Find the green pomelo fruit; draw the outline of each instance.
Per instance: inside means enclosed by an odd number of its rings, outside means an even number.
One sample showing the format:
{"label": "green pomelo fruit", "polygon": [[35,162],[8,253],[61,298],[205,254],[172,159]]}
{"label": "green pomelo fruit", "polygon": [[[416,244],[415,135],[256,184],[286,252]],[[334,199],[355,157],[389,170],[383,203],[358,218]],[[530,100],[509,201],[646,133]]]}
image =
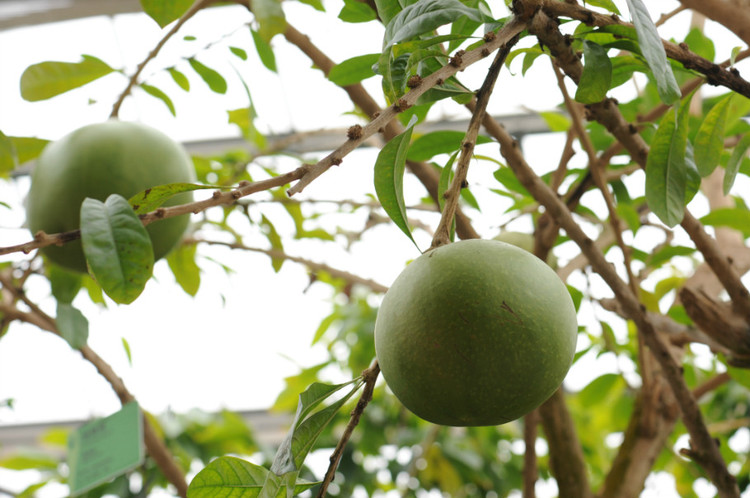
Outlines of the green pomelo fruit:
{"label": "green pomelo fruit", "polygon": [[539,406],[560,386],[572,363],[577,337],[576,312],[567,288],[551,268],[535,256],[513,245],[493,240],[465,240],[436,248],[422,255],[405,268],[388,291],[379,310],[375,327],[375,344],[378,361],[387,384],[402,403],[416,415],[432,423],[455,426],[481,426],[502,424],[517,419]]}
{"label": "green pomelo fruit", "polygon": [[[503,231],[493,239],[511,244],[521,248],[533,254],[534,252],[534,243],[535,245],[534,235],[525,232],[509,231]],[[550,267],[555,268],[557,267],[557,257],[550,251],[547,258],[547,263]]]}
{"label": "green pomelo fruit", "polygon": [[[50,234],[79,229],[81,203],[87,197],[103,201],[111,194],[116,193],[128,198],[148,188],[169,183],[193,182],[195,177],[192,161],[183,147],[158,130],[141,124],[111,120],[101,123],[85,126],[48,145],[38,159],[34,168],[27,206],[27,223],[32,233],[43,231]],[[184,215],[152,223],[146,227],[151,238],[156,260],[168,253],[181,238],[189,222],[189,216]],[[87,268],[79,239],[59,246],[49,246],[42,249],[50,260],[68,269],[85,272]],[[191,193],[182,193],[169,199],[164,205],[169,206],[192,201]]]}

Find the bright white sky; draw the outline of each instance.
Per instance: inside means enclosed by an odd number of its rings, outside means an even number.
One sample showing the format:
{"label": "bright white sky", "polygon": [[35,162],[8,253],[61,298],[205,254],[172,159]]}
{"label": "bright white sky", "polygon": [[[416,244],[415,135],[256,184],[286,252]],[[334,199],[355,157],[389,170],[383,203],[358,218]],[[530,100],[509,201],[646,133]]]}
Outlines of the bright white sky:
{"label": "bright white sky", "polygon": [[[174,282],[165,262],[157,263],[155,277],[135,304],[98,309],[81,297],[76,303],[90,320],[90,346],[109,362],[144,408],[158,414],[169,408],[174,411],[267,408],[283,386],[283,378],[298,371],[296,364],[313,365],[325,357],[324,351],[309,345],[313,333],[330,308],[328,287],[309,284],[305,269],[289,262],[275,275],[266,256],[202,247],[199,252],[230,265],[237,273],[226,276],[217,265],[203,258],[202,288],[195,300],[184,293]],[[184,64],[180,67],[191,79],[192,91],[185,95],[164,72],[148,79],[171,96],[178,110],[175,120],[162,103],[141,92],[126,101],[120,118],[141,121],[161,129],[179,141],[234,136],[238,131],[226,122],[226,110],[248,105],[241,83],[233,78],[233,66],[247,78],[263,126],[274,132],[347,127],[355,122],[346,95],[325,80],[305,56],[278,36],[273,42],[280,74],[269,73],[256,58],[246,25],[252,17],[241,7],[223,7],[202,12],[185,26],[179,35],[196,35],[198,41],[186,42],[176,36],[144,74],[151,75],[160,64],[170,65],[238,28],[227,44],[246,48],[251,60],[245,63],[231,55],[222,42],[197,57],[229,79],[229,91],[224,97],[212,93]],[[81,125],[106,119],[126,78],[113,74],[78,90],[38,104],[21,100],[17,82],[27,65],[46,60],[78,61],[81,54],[92,54],[129,74],[162,35],[157,25],[142,14],[73,21],[0,33],[0,128],[6,135],[57,138]],[[32,327],[14,324],[0,343],[0,400],[14,398],[14,410],[0,408],[0,424],[77,419],[108,415],[120,408],[110,387],[81,356],[60,339]],[[419,253],[395,226],[372,229],[348,252],[312,242],[288,244],[288,253],[324,262],[389,285],[408,261]],[[383,29],[375,23],[347,25],[293,1],[283,4],[290,22],[308,35],[335,61],[380,50]],[[502,77],[489,110],[495,114],[554,109],[561,98],[547,86],[548,63],[536,63],[525,79]],[[311,185],[301,197],[359,199],[374,192],[370,174],[376,152],[361,149]],[[0,246],[28,240],[21,204],[28,186],[24,179],[12,185],[0,182],[0,198],[15,207],[0,214]],[[524,141],[527,158],[541,174],[555,167],[563,138],[543,134]],[[581,363],[569,375],[568,386],[575,389],[590,372],[629,367],[589,360]],[[54,305],[45,286],[30,286],[30,297],[53,314]],[[500,212],[505,208],[498,196],[485,194],[475,191],[485,213]],[[360,229],[364,221],[333,216],[325,220],[330,228]],[[478,162],[470,171],[470,183],[479,184],[492,173],[492,166]],[[478,221],[477,228],[487,238],[497,234],[496,217]],[[445,105],[431,117],[468,117],[463,108]],[[737,40],[725,36],[717,44],[718,59],[725,59]],[[478,86],[485,73],[479,68],[460,75],[471,86]],[[292,225],[281,212],[272,218],[281,232],[292,233]],[[676,36],[683,36],[688,19],[683,13],[674,22]],[[121,340],[125,337],[132,348],[133,364],[129,366]],[[380,91],[377,77],[364,82],[375,96]],[[282,172],[297,167],[292,160],[277,160]],[[423,231],[414,232],[422,249],[430,243]],[[339,12],[341,1],[326,1],[330,13]],[[267,243],[261,236],[248,244],[266,247]],[[415,202],[423,191],[419,187],[406,203]],[[717,33],[709,22],[707,35]],[[435,226],[437,216],[424,218]],[[520,57],[513,69],[520,73]]]}

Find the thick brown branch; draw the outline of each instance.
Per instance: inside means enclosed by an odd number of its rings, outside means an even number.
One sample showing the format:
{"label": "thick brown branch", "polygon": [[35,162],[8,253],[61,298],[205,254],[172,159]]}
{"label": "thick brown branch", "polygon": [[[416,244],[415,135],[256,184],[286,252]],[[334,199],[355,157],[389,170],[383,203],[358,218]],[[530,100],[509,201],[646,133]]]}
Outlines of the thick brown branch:
{"label": "thick brown branch", "polygon": [[[742,78],[737,72],[725,68],[691,52],[687,46],[666,41],[662,42],[668,57],[682,63],[685,68],[696,71],[704,75],[710,84],[723,86],[750,98],[750,82]],[[620,21],[616,16],[605,15],[592,11],[574,3],[560,2],[545,2],[543,9],[551,18],[567,17],[581,21],[588,25],[595,26],[602,26],[617,25],[632,26],[631,24]]]}

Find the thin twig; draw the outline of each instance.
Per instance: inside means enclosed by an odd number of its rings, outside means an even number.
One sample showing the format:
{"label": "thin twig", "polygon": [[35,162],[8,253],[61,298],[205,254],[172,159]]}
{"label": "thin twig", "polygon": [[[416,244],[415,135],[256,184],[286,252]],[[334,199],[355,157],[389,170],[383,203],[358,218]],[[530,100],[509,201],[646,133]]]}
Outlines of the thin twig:
{"label": "thin twig", "polygon": [[[211,207],[223,205],[231,205],[241,198],[258,192],[285,185],[296,179],[301,178],[305,173],[309,165],[305,164],[290,172],[264,180],[253,182],[242,182],[235,188],[226,192],[215,191],[211,197],[207,199],[170,207],[163,207],[139,216],[145,226],[159,220],[192,213],[197,214]],[[51,245],[60,245],[80,238],[80,229],[56,234],[47,234],[41,231],[35,234],[33,241],[12,246],[0,247],[0,255],[9,254],[15,252],[22,252],[27,254],[33,250]]]}
{"label": "thin twig", "polygon": [[352,136],[335,150],[311,167],[309,172],[286,192],[291,196],[301,192],[308,185],[332,166],[341,164],[343,158],[356,148],[365,140],[376,133],[390,122],[401,112],[416,104],[419,97],[432,88],[440,84],[458,72],[481,60],[508,42],[525,28],[525,23],[513,17],[492,37],[488,37],[487,41],[481,46],[462,54],[460,60],[453,58],[454,63],[448,64],[431,74],[421,79],[420,84],[406,93],[397,102],[385,109],[377,116],[359,130],[357,134]]}
{"label": "thin twig", "polygon": [[508,54],[518,38],[514,37],[500,48],[476,97],[476,104],[466,133],[461,145],[461,150],[454,178],[450,186],[444,195],[445,201],[443,212],[431,244],[430,249],[450,243],[450,231],[457,208],[461,190],[465,185],[469,164],[472,157],[477,138],[493,88]]}
{"label": "thin twig", "polygon": [[347,282],[365,286],[378,293],[385,293],[388,289],[387,287],[370,279],[366,279],[351,273],[331,267],[331,266],[288,254],[278,249],[266,249],[248,246],[237,242],[231,242],[217,241],[194,238],[188,238],[183,242],[186,244],[200,244],[217,245],[265,254],[273,259],[280,259],[292,261],[300,264],[315,272],[326,272],[334,278],[339,278]]}
{"label": "thin twig", "polygon": [[330,463],[318,493],[316,497],[321,498],[326,496],[327,490],[334,477],[345,447],[359,422],[364,411],[367,406],[372,399],[375,385],[380,372],[379,364],[376,360],[369,368],[362,372],[362,376],[365,383],[361,396],[351,414],[350,420],[347,425],[333,453],[330,458]]}
{"label": "thin twig", "polygon": [[176,22],[170,30],[162,38],[141,63],[138,64],[135,71],[131,76],[126,87],[121,93],[113,106],[110,116],[110,118],[116,118],[125,99],[132,91],[133,87],[137,84],[140,75],[148,63],[156,57],[168,40],[178,32],[181,27],[199,11],[217,0],[197,0]]}

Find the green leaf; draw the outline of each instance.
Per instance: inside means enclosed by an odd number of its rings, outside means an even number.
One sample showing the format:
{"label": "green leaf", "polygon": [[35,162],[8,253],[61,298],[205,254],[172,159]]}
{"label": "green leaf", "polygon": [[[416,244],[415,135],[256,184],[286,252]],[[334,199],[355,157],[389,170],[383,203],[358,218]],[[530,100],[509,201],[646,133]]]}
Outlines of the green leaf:
{"label": "green leaf", "polygon": [[698,171],[701,177],[705,177],[712,173],[715,168],[719,163],[724,146],[724,134],[727,112],[731,96],[731,94],[716,103],[706,115],[699,128],[694,140],[695,150],[695,160]]}
{"label": "green leaf", "polygon": [[725,174],[723,182],[723,189],[724,195],[728,195],[734,182],[742,161],[750,147],[750,133],[743,136],[735,147],[725,169]]}
{"label": "green leaf", "polygon": [[701,223],[707,226],[721,226],[731,228],[743,233],[746,237],[750,236],[750,211],[744,208],[721,208],[714,210],[700,218]]}
{"label": "green leaf", "polygon": [[696,166],[694,156],[694,148],[690,141],[687,141],[686,147],[685,160],[686,184],[686,189],[684,202],[686,206],[700,189],[701,183],[701,178]]}
{"label": "green leaf", "polygon": [[666,56],[662,41],[646,7],[642,0],[626,0],[638,37],[639,43],[644,57],[654,76],[660,98],[666,105],[674,105],[681,97],[681,92]]}
{"label": "green leaf", "polygon": [[88,321],[82,313],[76,308],[68,303],[58,301],[57,305],[56,320],[56,324],[61,337],[66,340],[73,349],[79,349],[86,345],[88,337]]}
{"label": "green leaf", "polygon": [[21,95],[27,101],[39,101],[48,99],[84,85],[115,71],[107,64],[98,58],[88,55],[82,55],[82,61],[75,63],[52,61],[43,62],[31,65],[24,71],[20,79]]}
{"label": "green leaf", "polygon": [[584,67],[578,85],[575,96],[575,100],[584,104],[591,104],[600,102],[606,98],[607,91],[609,90],[612,77],[612,65],[605,49],[599,45],[585,39],[583,43],[584,61]]}
{"label": "green leaf", "polygon": [[154,262],[153,251],[148,233],[133,209],[123,197],[112,193],[104,203],[91,198],[86,198],[81,205],[81,238],[84,252],[90,271],[105,293],[116,302],[122,304],[129,304],[140,295],[151,275]]}
{"label": "green leaf", "polygon": [[162,28],[181,17],[190,7],[193,3],[193,0],[141,0],[141,5],[145,13],[158,23]]}
{"label": "green leaf", "polygon": [[352,85],[376,75],[372,68],[379,60],[380,54],[367,54],[350,58],[334,66],[330,71],[328,75],[328,79],[338,86],[343,86]]}
{"label": "green leaf", "polygon": [[230,46],[229,48],[230,52],[239,58],[245,62],[248,58],[247,52],[243,49],[238,47]]}
{"label": "green leaf", "polygon": [[388,215],[394,222],[409,238],[416,245],[408,225],[403,193],[403,178],[405,170],[405,163],[413,129],[416,119],[413,119],[405,131],[388,142],[379,152],[374,169],[374,181],[376,194],[381,204]]}
{"label": "green leaf", "polygon": [[668,226],[672,227],[681,221],[684,215],[685,202],[687,187],[687,176],[686,159],[689,98],[680,107],[667,112],[661,121],[652,141],[646,167],[646,200],[651,210]]}
{"label": "green leaf", "polygon": [[141,83],[140,86],[145,92],[154,97],[162,101],[167,107],[172,115],[176,117],[176,111],[173,103],[169,96],[157,87],[143,83]]}
{"label": "green leaf", "polygon": [[180,287],[190,296],[195,296],[200,286],[201,278],[200,269],[196,262],[197,245],[193,244],[183,244],[176,248],[167,255],[167,259],[168,265]]}
{"label": "green leaf", "polygon": [[286,28],[286,20],[280,2],[276,0],[253,0],[250,5],[259,27],[258,31],[260,36],[265,42],[269,42],[277,34],[283,33]]}
{"label": "green leaf", "polygon": [[187,59],[191,66],[209,87],[213,91],[220,94],[226,93],[227,89],[227,85],[226,81],[221,74],[205,65],[194,58]]}
{"label": "green leaf", "polygon": [[190,91],[190,84],[188,78],[180,71],[173,67],[167,68],[169,74],[177,85],[185,91]]}
{"label": "green leaf", "polygon": [[370,6],[363,2],[356,0],[344,0],[344,5],[339,13],[338,18],[345,22],[354,23],[368,22],[377,19],[377,14]]}
{"label": "green leaf", "polygon": [[384,50],[397,43],[408,40],[432,31],[441,26],[452,22],[462,17],[466,17],[481,23],[484,19],[479,10],[468,7],[457,0],[422,0],[406,7],[387,23],[383,45]]}
{"label": "green leaf", "polygon": [[[439,154],[447,153],[451,153],[459,149],[465,136],[465,132],[446,130],[439,130],[419,136],[411,144],[407,156],[408,159],[414,161],[426,161]],[[491,143],[491,139],[480,134],[477,138],[477,144]]]}
{"label": "green leaf", "polygon": [[[269,241],[272,248],[280,251],[284,251],[282,240],[275,227],[265,215],[262,215],[262,220],[260,224],[263,230],[263,232]],[[276,258],[272,257],[272,266],[275,272],[279,272],[285,260],[282,258]]]}
{"label": "green leaf", "polygon": [[[212,461],[193,478],[188,488],[188,498],[213,498],[217,496],[230,496],[234,498],[257,498],[269,473],[268,469],[232,456],[222,456]],[[314,483],[299,479],[294,485],[294,493],[298,494],[316,485]],[[281,488],[275,497],[284,497],[287,489]]]}
{"label": "green leaf", "polygon": [[132,354],[130,346],[128,341],[123,337],[122,336],[121,341],[128,360],[128,364],[132,367]]}
{"label": "green leaf", "polygon": [[715,57],[715,47],[713,41],[703,33],[702,28],[694,27],[689,32],[684,41],[687,44],[691,51],[704,58],[710,61],[713,61]]}
{"label": "green leaf", "polygon": [[383,25],[388,25],[391,21],[403,8],[403,4],[401,1],[385,0],[375,0],[378,15],[380,18]]}
{"label": "green leaf", "polygon": [[747,389],[750,389],[750,369],[742,368],[735,367],[731,365],[727,365],[727,371],[733,380],[734,380],[743,386]]}
{"label": "green leaf", "polygon": [[620,13],[617,7],[612,0],[588,0],[584,2],[591,6],[603,8],[611,12],[615,13],[619,15]]}
{"label": "green leaf", "polygon": [[0,467],[12,470],[32,470],[41,471],[45,470],[49,471],[58,469],[59,463],[57,459],[47,455],[28,452],[13,454],[4,457],[0,459]]}
{"label": "green leaf", "polygon": [[81,273],[71,271],[48,260],[45,266],[50,283],[52,294],[59,303],[72,303],[82,286],[83,277]]}
{"label": "green leaf", "polygon": [[571,124],[570,119],[566,116],[560,113],[556,112],[539,112],[540,117],[544,120],[547,125],[552,132],[561,132],[566,131],[570,128]]}
{"label": "green leaf", "polygon": [[10,172],[16,167],[17,162],[17,155],[15,147],[11,139],[0,131],[0,177],[7,177]]}
{"label": "green leaf", "polygon": [[185,192],[203,189],[214,189],[218,188],[217,186],[200,184],[184,183],[172,183],[152,187],[138,193],[131,197],[128,201],[135,213],[139,215],[151,212],[157,209],[170,198],[180,193]]}
{"label": "green leaf", "polygon": [[251,33],[257,52],[262,64],[271,71],[277,72],[277,66],[274,52],[271,46],[261,35],[258,31],[251,29]]}
{"label": "green leaf", "polygon": [[[362,379],[358,378],[345,383],[332,385],[315,382],[306,390],[300,394],[296,414],[291,429],[277,451],[270,469],[272,473],[281,476],[287,473],[298,471],[321,432],[334,417],[336,413],[341,407],[362,385]],[[316,412],[312,413],[320,404],[340,390],[353,384],[355,386],[344,396],[330,405]]]}

